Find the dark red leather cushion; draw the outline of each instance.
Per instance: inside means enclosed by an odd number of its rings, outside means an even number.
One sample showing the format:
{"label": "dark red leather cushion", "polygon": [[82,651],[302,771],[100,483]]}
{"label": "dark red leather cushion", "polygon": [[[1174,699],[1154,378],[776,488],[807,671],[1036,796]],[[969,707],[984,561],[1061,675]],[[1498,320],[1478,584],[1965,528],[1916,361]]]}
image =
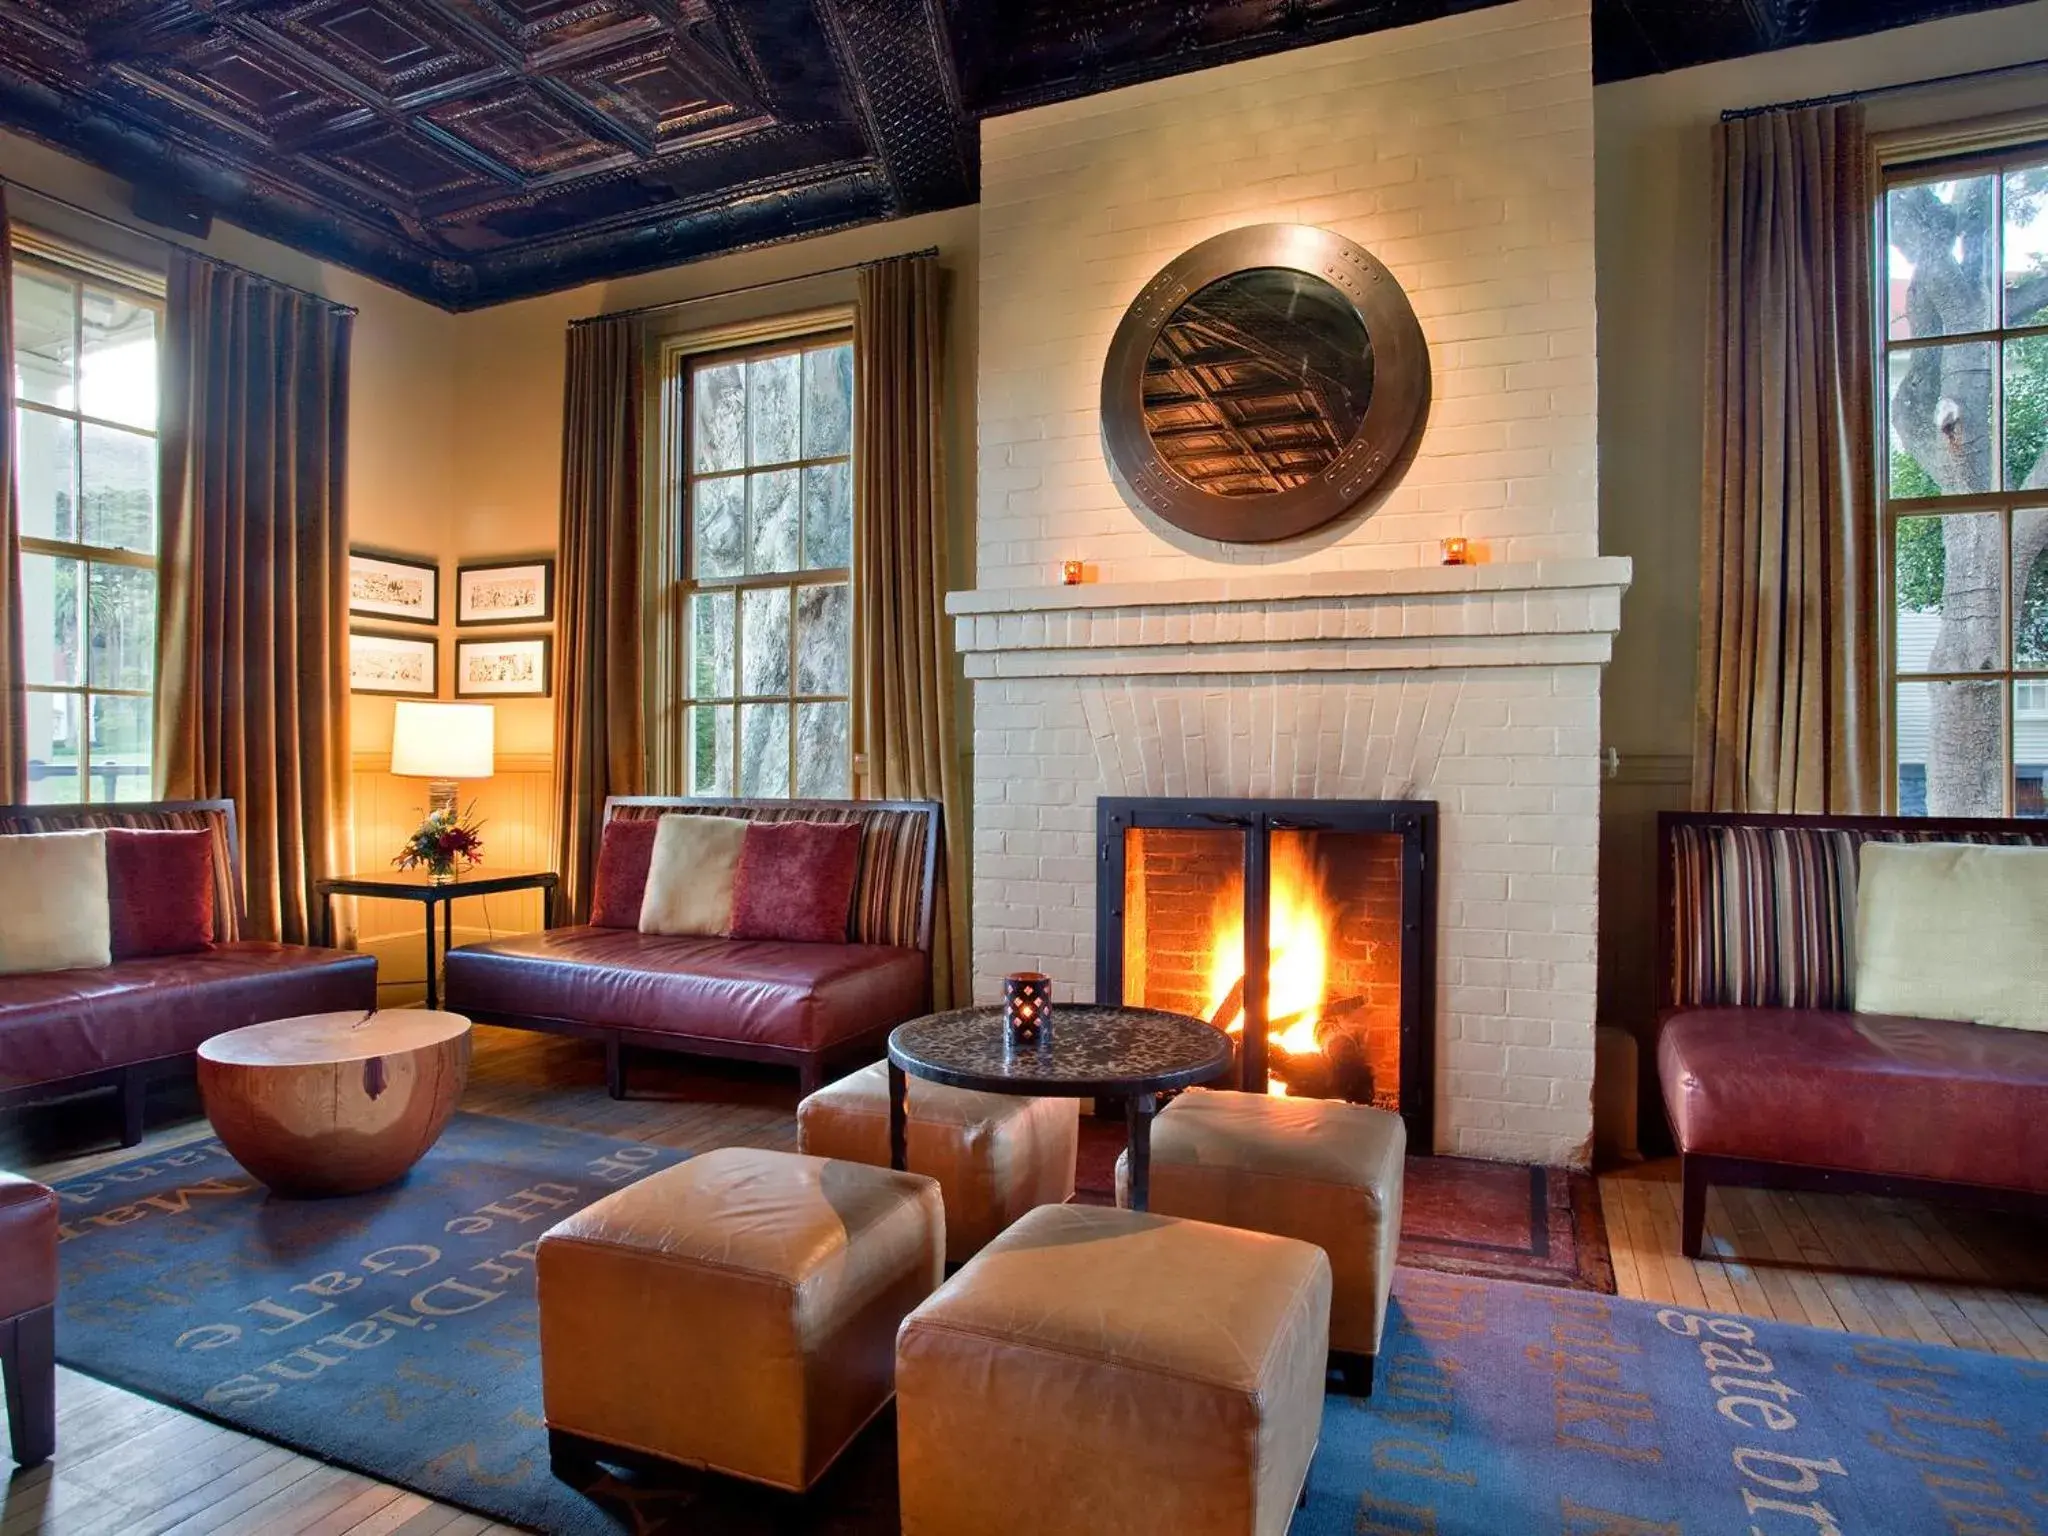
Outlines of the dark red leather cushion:
{"label": "dark red leather cushion", "polygon": [[213,849],[209,831],[150,830],[110,828],[105,831],[112,959],[117,960],[188,953],[210,945],[215,937]]}
{"label": "dark red leather cushion", "polygon": [[57,1290],[58,1202],[53,1191],[38,1183],[0,1171],[0,1321],[53,1304]]}
{"label": "dark red leather cushion", "polygon": [[375,957],[328,949],[246,941],[215,945],[191,954],[114,962],[109,967],[0,976],[0,1090],[29,1086],[192,1051],[209,1036],[251,1024],[305,1014],[375,1008],[376,966]]}
{"label": "dark red leather cushion", "polygon": [[845,944],[853,891],[858,874],[861,830],[857,823],[751,822],[746,829],[736,870],[731,931],[732,938]]}
{"label": "dark red leather cushion", "polygon": [[1658,1067],[1664,1098],[1682,1151],[1901,1177],[1916,1177],[2048,1194],[2048,1034],[1971,1024],[1836,1011],[1756,1008],[1686,1010],[1668,1018],[1658,1041]]}
{"label": "dark red leather cushion", "polygon": [[446,958],[446,1007],[456,1012],[581,1023],[672,1035],[817,1050],[906,1021],[926,1011],[930,963],[922,950],[867,945],[782,943],[713,937],[652,935],[594,926],[555,929],[456,947]]}
{"label": "dark red leather cushion", "polygon": [[637,929],[658,823],[656,818],[610,820],[604,826],[595,870],[591,922],[597,926]]}

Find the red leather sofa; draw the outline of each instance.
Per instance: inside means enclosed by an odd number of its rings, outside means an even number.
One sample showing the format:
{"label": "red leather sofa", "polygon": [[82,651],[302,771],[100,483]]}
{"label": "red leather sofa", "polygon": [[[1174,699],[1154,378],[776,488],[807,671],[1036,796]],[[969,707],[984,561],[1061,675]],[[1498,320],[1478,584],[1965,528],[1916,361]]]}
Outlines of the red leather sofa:
{"label": "red leather sofa", "polygon": [[1855,906],[1859,847],[1868,840],[2048,845],[2048,821],[1665,813],[1659,828],[1660,975],[1663,992],[1657,1047],[1659,1085],[1682,1159],[1684,1254],[1700,1257],[1710,1185],[1856,1191],[2048,1210],[2048,1033],[1853,1012]]}
{"label": "red leather sofa", "polygon": [[55,1434],[54,1306],[58,1283],[58,1201],[53,1191],[42,1185],[0,1171],[0,1379],[4,1384],[13,1460],[24,1467],[36,1466],[53,1454]]}
{"label": "red leather sofa", "polygon": [[0,835],[96,827],[205,830],[214,834],[215,943],[199,952],[119,960],[103,968],[0,975],[0,1109],[100,1087],[119,1090],[125,1146],[140,1142],[147,1084],[188,1064],[199,1044],[212,1035],[273,1018],[376,1007],[375,958],[336,950],[247,939],[233,804],[223,800],[72,807],[0,806]]}
{"label": "red leather sofa", "polygon": [[930,1008],[932,931],[941,826],[936,802],[765,801],[616,797],[607,802],[606,818],[651,818],[673,812],[778,820],[857,822],[863,831],[847,944],[826,944],[640,934],[636,929],[582,924],[456,947],[445,957],[445,1006],[476,1021],[592,1038],[606,1045],[608,1087],[615,1099],[625,1095],[625,1051],[632,1048],[782,1063],[796,1067],[805,1094],[824,1084],[837,1071],[880,1059],[888,1030]]}

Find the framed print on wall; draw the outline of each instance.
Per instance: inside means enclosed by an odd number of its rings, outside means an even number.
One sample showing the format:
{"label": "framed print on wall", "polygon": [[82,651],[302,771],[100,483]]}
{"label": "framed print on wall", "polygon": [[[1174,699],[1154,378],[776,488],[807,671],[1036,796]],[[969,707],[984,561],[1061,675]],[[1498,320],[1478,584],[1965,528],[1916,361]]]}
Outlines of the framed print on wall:
{"label": "framed print on wall", "polygon": [[551,693],[552,637],[538,636],[482,640],[457,640],[456,645],[456,675],[455,696],[459,698],[546,696]]}
{"label": "framed print on wall", "polygon": [[349,558],[349,612],[353,616],[427,625],[438,624],[438,564],[369,551],[352,549]]}
{"label": "framed print on wall", "polygon": [[545,623],[553,620],[554,561],[548,558],[521,562],[463,565],[457,568],[457,624],[467,627]]}
{"label": "framed print on wall", "polygon": [[383,634],[351,629],[349,651],[351,692],[432,699],[438,695],[438,640]]}

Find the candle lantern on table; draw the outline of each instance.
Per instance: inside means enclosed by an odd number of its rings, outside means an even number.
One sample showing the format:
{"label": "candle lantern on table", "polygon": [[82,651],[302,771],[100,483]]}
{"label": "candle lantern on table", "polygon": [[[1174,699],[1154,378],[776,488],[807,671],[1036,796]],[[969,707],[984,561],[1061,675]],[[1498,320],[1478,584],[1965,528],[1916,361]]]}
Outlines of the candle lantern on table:
{"label": "candle lantern on table", "polygon": [[1051,1025],[1051,985],[1049,976],[1036,972],[1020,972],[1008,976],[1004,983],[1004,1019],[1007,1041],[1012,1047],[1035,1048],[1048,1038]]}

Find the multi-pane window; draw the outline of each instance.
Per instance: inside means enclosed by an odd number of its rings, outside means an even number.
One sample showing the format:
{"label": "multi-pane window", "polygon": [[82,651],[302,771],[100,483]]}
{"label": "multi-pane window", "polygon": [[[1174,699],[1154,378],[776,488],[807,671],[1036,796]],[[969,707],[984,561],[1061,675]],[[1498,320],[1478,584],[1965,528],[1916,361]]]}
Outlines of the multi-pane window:
{"label": "multi-pane window", "polygon": [[768,797],[840,797],[849,787],[852,520],[852,343],[842,332],[764,347],[694,356],[686,366],[682,490],[686,602],[688,710],[685,725],[689,793]]}
{"label": "multi-pane window", "polygon": [[1888,459],[1883,483],[1891,605],[1889,660],[1896,803],[1902,813],[1944,816],[2048,815],[2048,404],[2048,145],[1888,171],[1884,210],[1888,256],[1884,288]]}
{"label": "multi-pane window", "polygon": [[161,301],[147,292],[18,249],[13,290],[20,571],[29,739],[29,797],[38,802],[145,800],[152,794],[153,684],[158,536],[157,351]]}

